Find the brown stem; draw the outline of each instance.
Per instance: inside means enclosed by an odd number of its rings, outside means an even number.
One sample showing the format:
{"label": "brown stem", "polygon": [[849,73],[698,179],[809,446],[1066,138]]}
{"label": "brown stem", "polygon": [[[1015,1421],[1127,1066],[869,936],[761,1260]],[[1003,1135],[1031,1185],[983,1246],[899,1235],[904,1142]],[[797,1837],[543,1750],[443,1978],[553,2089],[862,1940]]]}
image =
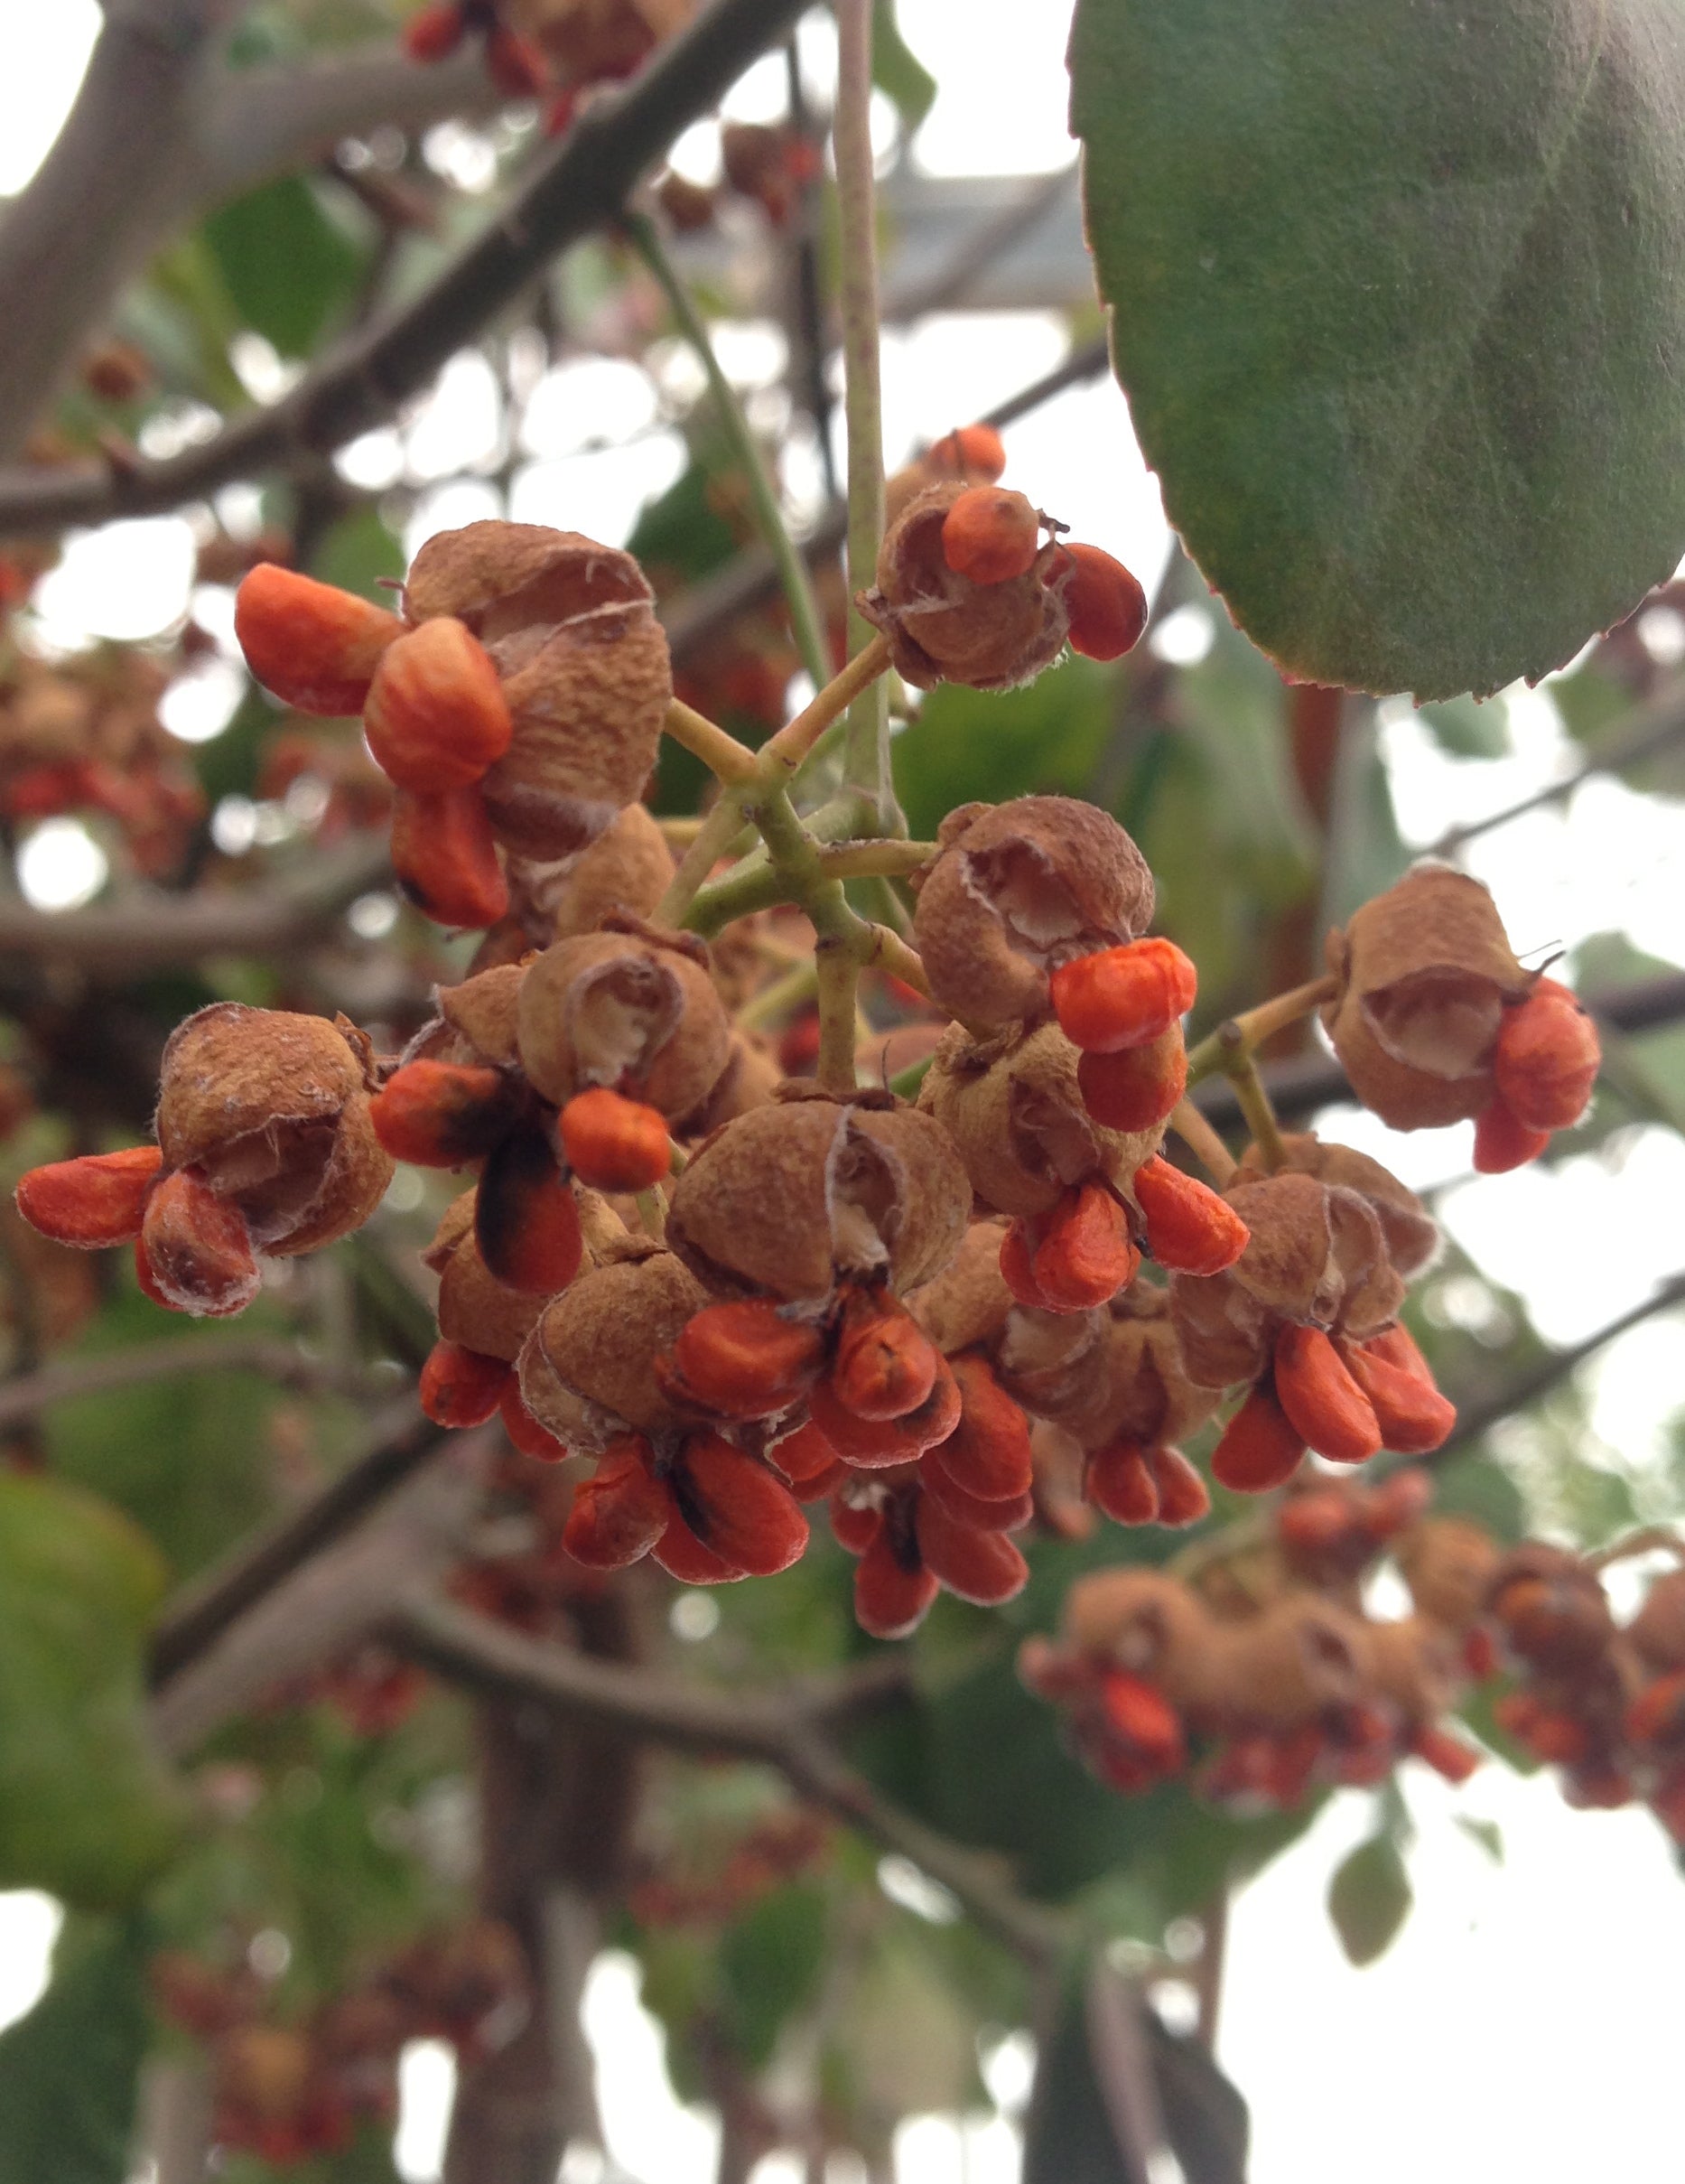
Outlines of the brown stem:
{"label": "brown stem", "polygon": [[[390,416],[404,401],[425,388],[448,359],[507,306],[567,248],[618,216],[640,177],[682,130],[710,109],[749,61],[784,33],[802,10],[802,0],[712,0],[622,89],[608,91],[589,106],[522,190],[421,294],[325,358],[284,399],[227,425],[213,440],[174,457],[126,469],[21,471],[0,473],[0,533],[19,534],[167,509],[301,455],[326,455]],[[107,154],[137,117],[131,87],[129,110],[107,118]],[[62,248],[62,228],[54,222],[51,247]],[[172,103],[160,119],[167,131],[175,110]],[[29,292],[7,283],[4,294]]]}

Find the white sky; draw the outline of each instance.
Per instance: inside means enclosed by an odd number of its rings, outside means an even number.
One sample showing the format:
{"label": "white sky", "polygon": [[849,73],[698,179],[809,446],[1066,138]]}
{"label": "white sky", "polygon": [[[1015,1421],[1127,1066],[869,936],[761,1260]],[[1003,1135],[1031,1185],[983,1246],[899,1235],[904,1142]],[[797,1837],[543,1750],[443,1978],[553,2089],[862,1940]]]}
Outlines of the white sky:
{"label": "white sky", "polygon": [[[1366,1801],[1342,1796],[1307,1838],[1241,1895],[1234,1913],[1222,2047],[1255,2116],[1254,2184],[1486,2184],[1498,2178],[1577,2184],[1587,2172],[1647,2182],[1677,2172],[1677,1965],[1685,1948],[1685,1893],[1660,1831],[1642,1814],[1572,1815],[1545,1778],[1522,1782],[1492,1769],[1460,1793],[1413,1781],[1415,1911],[1402,1938],[1377,1966],[1355,1974],[1341,1959],[1321,1906],[1332,1862],[1366,1830]],[[1685,1144],[1651,1130],[1603,1157],[1458,1186],[1441,1205],[1455,1237],[1494,1278],[1521,1292],[1547,1339],[1571,1341],[1685,1263],[1675,1209],[1685,1203]],[[1564,945],[1614,929],[1666,960],[1685,964],[1681,810],[1603,782],[1476,845],[1466,863],[1494,886],[1518,947]],[[1068,161],[1062,59],[1070,10],[1010,0],[899,0],[904,32],[943,85],[917,150],[924,166],[949,173],[1049,171]],[[554,375],[532,408],[517,514],[623,538],[642,500],[675,475],[676,443],[655,429],[643,378],[621,364],[574,363]],[[1007,434],[1013,480],[1150,579],[1165,547],[1159,506],[1114,389],[1102,382],[1050,404]],[[1050,317],[946,314],[889,340],[885,358],[888,456],[985,406],[1058,359],[1064,334]],[[586,2020],[600,2060],[611,2153],[646,2184],[703,2184],[712,2175],[712,2126],[663,2097],[629,1962],[610,1957],[593,1976]],[[186,609],[191,555],[184,526],[165,518],[81,537],[42,590],[43,635],[63,645],[163,630]],[[1494,764],[1446,760],[1408,714],[1387,727],[1386,747],[1406,838],[1420,845],[1560,775],[1569,750],[1547,694],[1513,693],[1515,756]],[[60,125],[98,21],[93,0],[0,0],[0,194],[22,187]],[[1640,1471],[1655,1458],[1658,1423],[1681,1398],[1678,1316],[1614,1345],[1593,1374],[1597,1429]],[[346,463],[361,479],[445,474],[484,443],[488,387],[483,366],[461,359],[406,433],[368,435]],[[1016,2161],[1007,2124],[924,2119],[902,2133],[898,2184],[1011,2184]],[[1373,1151],[1419,1186],[1467,1176],[1466,1130],[1399,1138],[1355,1109],[1327,1116],[1327,1132]],[[57,1922],[44,1898],[0,1895],[0,2022],[28,2006]],[[435,2175],[449,2067],[436,2049],[406,2058],[401,2165],[410,2179]],[[104,874],[97,848],[74,826],[36,851],[35,901],[83,900]],[[214,675],[174,695],[172,723],[194,741],[217,729],[231,700]],[[747,387],[777,377],[777,353],[765,329],[723,330],[727,364]],[[489,510],[471,481],[431,494],[409,540]],[[1457,1812],[1499,1820],[1508,1856],[1497,1866],[1454,1824]],[[780,70],[748,80],[731,103],[747,118],[777,109]],[[608,440],[645,434],[619,452],[581,453],[572,418]],[[201,593],[194,609],[209,627],[227,626],[227,598]],[[1592,1244],[1597,1274],[1569,1289],[1562,1271]],[[755,2184],[799,2184],[791,2170],[768,2163]],[[613,2184],[582,2168],[564,2184]]]}

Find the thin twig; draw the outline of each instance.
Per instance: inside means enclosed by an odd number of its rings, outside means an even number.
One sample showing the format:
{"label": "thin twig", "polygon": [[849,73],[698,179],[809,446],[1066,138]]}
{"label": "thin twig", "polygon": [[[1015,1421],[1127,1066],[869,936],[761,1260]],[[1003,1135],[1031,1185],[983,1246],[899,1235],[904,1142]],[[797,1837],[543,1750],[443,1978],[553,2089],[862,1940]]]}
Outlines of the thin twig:
{"label": "thin twig", "polygon": [[[847,434],[849,649],[858,652],[872,633],[854,603],[855,594],[872,583],[885,522],[875,191],[870,128],[873,0],[833,0],[838,31],[838,78],[833,129],[839,236],[839,308],[842,324]],[[906,831],[893,824],[894,796],[889,758],[887,688],[877,681],[856,695],[849,709],[843,771],[846,781],[865,795],[887,833]]]}
{"label": "thin twig", "polygon": [[154,1684],[163,1685],[207,1650],[216,1639],[284,1580],[359,1522],[372,1507],[418,1470],[441,1447],[442,1434],[410,1398],[397,1404],[377,1423],[368,1452],[250,1545],[242,1548],[171,1603],[154,1631],[150,1666]]}
{"label": "thin twig", "polygon": [[829,678],[830,662],[822,618],[806,563],[790,536],[776,484],[737,395],[721,366],[703,320],[670,263],[651,221],[637,215],[624,222],[624,229],[645,266],[657,283],[685,338],[702,365],[726,440],[744,473],[764,545],[777,564],[796,647],[805,668],[816,688]]}
{"label": "thin twig", "polygon": [[1448,829],[1423,854],[1443,858],[1452,856],[1466,845],[1539,808],[1568,799],[1587,779],[1637,765],[1672,748],[1685,734],[1685,678],[1676,678],[1648,702],[1609,724],[1588,756],[1569,773],[1489,817]]}
{"label": "thin twig", "polygon": [[0,1430],[7,1429],[63,1401],[126,1390],[164,1379],[207,1374],[246,1373],[293,1387],[367,1396],[391,1386],[361,1363],[345,1365],[275,1340],[205,1335],[149,1344],[144,1348],[51,1365],[0,1384]]}
{"label": "thin twig", "polygon": [[1482,1437],[1497,1423],[1542,1399],[1609,1342],[1661,1312],[1685,1303],[1685,1274],[1684,1271],[1667,1279],[1648,1297],[1579,1340],[1528,1368],[1487,1397],[1458,1405],[1458,1421],[1449,1439],[1428,1460],[1438,1463]]}
{"label": "thin twig", "polygon": [[880,1797],[826,1740],[824,1725],[894,1691],[895,1675],[876,1664],[836,1682],[777,1694],[723,1690],[602,1661],[527,1638],[446,1601],[432,1598],[411,1604],[392,1624],[391,1636],[404,1651],[445,1677],[478,1689],[606,1721],[675,1749],[758,1761],[782,1771],[793,1787],[889,1850],[898,1851],[952,1892],[984,1927],[1034,1964],[1046,1965],[1063,1946],[1066,1927],[1057,1914],[1020,1896],[1000,1876],[993,1861],[954,1843]]}
{"label": "thin twig", "polygon": [[324,456],[386,419],[567,248],[619,216],[638,181],[684,128],[709,110],[750,61],[802,13],[803,0],[712,0],[684,31],[663,45],[626,89],[607,91],[589,105],[521,191],[420,294],[330,354],[281,401],[230,423],[209,442],[167,460],[125,468],[26,470],[0,472],[0,534],[16,535],[170,509],[299,455]]}

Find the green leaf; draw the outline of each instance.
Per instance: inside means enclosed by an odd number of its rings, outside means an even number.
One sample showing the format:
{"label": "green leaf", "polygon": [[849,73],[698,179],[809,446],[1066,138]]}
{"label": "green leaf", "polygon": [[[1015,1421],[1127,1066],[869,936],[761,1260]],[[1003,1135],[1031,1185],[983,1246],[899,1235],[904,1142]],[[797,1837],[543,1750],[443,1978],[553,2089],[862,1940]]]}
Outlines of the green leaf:
{"label": "green leaf", "polygon": [[872,81],[896,106],[904,127],[909,132],[918,127],[934,102],[937,89],[936,80],[907,44],[899,30],[893,0],[874,0],[871,35]]}
{"label": "green leaf", "polygon": [[120,2184],[127,2174],[137,2076],[149,2037],[144,1978],[153,1940],[144,1920],[133,1918],[88,1937],[79,1949],[68,1937],[59,1946],[63,1964],[36,2007],[0,2035],[0,2184]]}
{"label": "green leaf", "polygon": [[1429,698],[1490,690],[1559,666],[1673,570],[1685,542],[1678,453],[1685,425],[1685,16],[1671,0],[1479,0],[1451,8],[1409,0],[1079,0],[1072,42],[1073,126],[1084,142],[1087,228],[1135,428],[1190,553],[1252,637],[1298,677]]}
{"label": "green leaf", "polygon": [[92,1497],[44,1476],[0,1472],[0,1889],[37,1886],[84,1909],[116,1909],[130,1905],[178,1849],[183,1831],[182,1802],[147,1735],[142,1669],[144,1627],[163,1588],[163,1564],[148,1540],[117,1511]]}
{"label": "green leaf", "polygon": [[246,324],[267,339],[283,357],[307,358],[333,316],[350,297],[364,256],[341,226],[327,213],[311,184],[295,175],[268,182],[213,211],[204,222],[205,239],[229,297]]}
{"label": "green leaf", "polygon": [[941,683],[926,699],[917,721],[895,738],[892,750],[897,786],[914,838],[933,838],[940,820],[957,805],[974,799],[999,802],[1029,793],[1083,794],[1095,770],[1111,725],[1117,679],[1112,673],[1074,655],[1022,689],[1002,693],[980,692],[960,685]]}
{"label": "green leaf", "polygon": [[750,2070],[761,2070],[770,2060],[779,2034],[787,2020],[815,1998],[824,1971],[828,1939],[827,1901],[824,1889],[806,1883],[775,1890],[758,1901],[722,1935],[718,1956],[727,2022],[737,2053]]}
{"label": "green leaf", "polygon": [[1379,1959],[1397,1936],[1411,1907],[1412,1892],[1401,1851],[1391,1834],[1382,1833],[1358,1845],[1342,1862],[1332,1876],[1328,1894],[1328,1910],[1348,1960],[1361,1967]]}
{"label": "green leaf", "polygon": [[1454,1815],[1455,1823],[1485,1854],[1494,1864],[1503,1865],[1505,1856],[1505,1845],[1502,1829],[1495,1821],[1461,1814]]}

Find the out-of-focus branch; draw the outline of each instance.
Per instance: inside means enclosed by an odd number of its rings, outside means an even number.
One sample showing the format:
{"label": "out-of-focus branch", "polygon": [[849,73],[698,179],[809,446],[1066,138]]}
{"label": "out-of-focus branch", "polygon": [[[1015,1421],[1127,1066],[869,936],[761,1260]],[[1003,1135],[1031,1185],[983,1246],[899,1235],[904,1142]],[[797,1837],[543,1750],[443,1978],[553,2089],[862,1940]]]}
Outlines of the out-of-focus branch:
{"label": "out-of-focus branch", "polygon": [[344,1366],[275,1339],[202,1336],[148,1344],[139,1349],[49,1366],[0,1384],[0,1432],[8,1429],[61,1402],[86,1395],[107,1394],[191,1375],[241,1372],[306,1390],[366,1395],[381,1385],[362,1365]]}
{"label": "out-of-focus branch", "polygon": [[746,66],[802,13],[803,0],[713,0],[624,88],[595,99],[517,194],[419,295],[341,344],[277,404],[238,418],[209,442],[175,457],[127,469],[62,469],[0,472],[0,534],[51,531],[63,526],[166,510],[296,456],[322,457],[391,415],[404,401],[424,389],[454,352],[485,328],[563,251],[618,215],[639,178],[682,130],[712,106]]}
{"label": "out-of-focus branch", "polygon": [[0,456],[13,457],[121,284],[139,269],[170,215],[182,140],[192,133],[194,113],[219,35],[237,11],[241,0],[107,0],[103,24],[73,109],[47,158],[0,224]]}
{"label": "out-of-focus branch", "polygon": [[291,67],[218,69],[202,88],[196,132],[183,150],[172,211],[182,218],[331,151],[339,142],[384,125],[405,131],[421,130],[452,116],[487,111],[497,103],[476,44],[470,41],[461,52],[442,63],[421,67],[394,43]]}
{"label": "out-of-focus branch", "polygon": [[403,1650],[437,1673],[472,1689],[617,1723],[627,1731],[680,1750],[732,1756],[774,1767],[800,1792],[877,1843],[908,1858],[967,1907],[978,1923],[1035,1965],[1047,1966],[1064,1946],[1065,1927],[1057,1914],[1019,1895],[1003,1880],[994,1861],[956,1843],[884,1799],[840,1754],[824,1733],[824,1722],[860,1706],[862,1676],[876,1685],[889,1674],[879,1663],[832,1685],[760,1694],[721,1690],[603,1661],[526,1638],[439,1599],[409,1604],[389,1628],[388,1635]]}
{"label": "out-of-focus branch", "polygon": [[162,1685],[181,1674],[226,1632],[308,1563],[360,1523],[370,1510],[439,1451],[444,1439],[410,1398],[396,1404],[376,1423],[368,1452],[256,1540],[212,1570],[170,1605],[154,1633],[150,1666],[154,1683]]}
{"label": "out-of-focus branch", "polygon": [[303,947],[330,934],[347,906],[359,895],[391,882],[387,845],[365,841],[331,858],[312,859],[307,870],[282,882],[243,891],[201,890],[181,895],[159,894],[56,914],[33,910],[14,899],[0,901],[0,966],[20,960],[71,966],[107,977],[131,976],[215,956],[275,954]]}
{"label": "out-of-focus branch", "polygon": [[1428,1461],[1440,1462],[1477,1440],[1502,1420],[1535,1404],[1568,1378],[1608,1343],[1662,1311],[1685,1303],[1685,1272],[1667,1279],[1649,1296],[1572,1345],[1544,1358],[1485,1397],[1459,1403],[1457,1423],[1450,1437]]}

